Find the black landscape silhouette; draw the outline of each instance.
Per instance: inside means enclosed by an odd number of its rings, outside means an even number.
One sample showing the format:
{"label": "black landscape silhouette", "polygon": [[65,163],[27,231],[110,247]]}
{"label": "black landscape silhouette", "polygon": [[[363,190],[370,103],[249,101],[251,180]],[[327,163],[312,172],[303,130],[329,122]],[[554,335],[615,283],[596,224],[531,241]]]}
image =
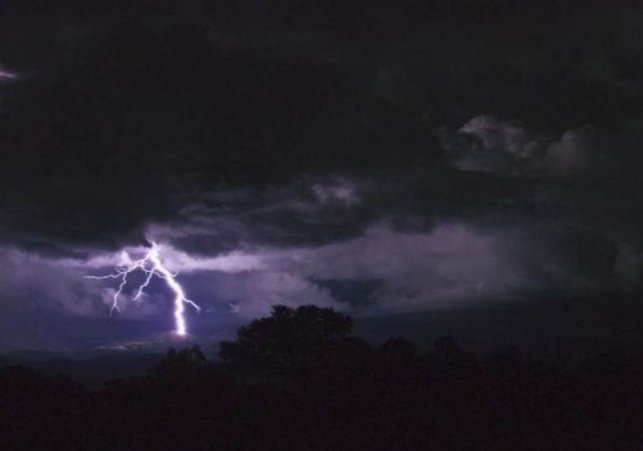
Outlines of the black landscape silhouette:
{"label": "black landscape silhouette", "polygon": [[170,350],[142,376],[109,380],[102,386],[89,388],[65,375],[52,375],[21,365],[0,368],[0,436],[5,450],[220,450],[367,450],[531,450],[642,449],[643,356],[617,352],[605,353],[573,366],[561,361],[544,362],[524,359],[515,348],[480,357],[460,348],[451,336],[438,338],[429,352],[419,353],[415,344],[403,338],[391,338],[375,348],[351,333],[352,318],[327,308],[274,306],[271,316],[255,320],[238,330],[237,339],[221,343],[219,359],[207,359],[199,346]]}

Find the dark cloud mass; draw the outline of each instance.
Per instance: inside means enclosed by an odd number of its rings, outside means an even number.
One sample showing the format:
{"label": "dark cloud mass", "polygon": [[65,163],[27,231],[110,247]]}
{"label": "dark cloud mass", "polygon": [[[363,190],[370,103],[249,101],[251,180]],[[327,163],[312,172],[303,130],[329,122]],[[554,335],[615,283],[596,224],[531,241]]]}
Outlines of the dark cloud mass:
{"label": "dark cloud mass", "polygon": [[274,303],[328,305],[358,316],[469,308],[491,302],[527,302],[619,294],[635,297],[641,291],[643,199],[640,189],[643,81],[643,8],[627,2],[512,2],[500,0],[338,2],[330,0],[254,2],[140,0],[79,2],[9,1],[0,6],[0,259],[0,348],[62,347],[131,337],[168,317],[167,293],[154,284],[144,303],[135,303],[126,289],[122,315],[111,320],[133,325],[105,337],[79,338],[88,331],[77,325],[62,333],[67,321],[98,321],[107,316],[115,287],[82,278],[86,274],[103,274],[122,262],[122,250],[136,253],[153,240],[166,246],[166,259],[205,308],[196,323],[204,330],[265,314]]}

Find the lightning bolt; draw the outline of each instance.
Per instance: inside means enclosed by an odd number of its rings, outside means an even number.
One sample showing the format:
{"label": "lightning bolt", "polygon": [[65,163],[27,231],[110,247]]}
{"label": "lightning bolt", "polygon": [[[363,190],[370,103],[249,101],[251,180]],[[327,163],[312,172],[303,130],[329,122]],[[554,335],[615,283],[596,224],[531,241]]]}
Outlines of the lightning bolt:
{"label": "lightning bolt", "polygon": [[154,276],[165,280],[167,284],[174,294],[174,316],[176,327],[176,333],[182,336],[187,333],[186,323],[184,315],[185,311],[185,304],[192,306],[198,313],[202,309],[194,302],[187,298],[183,289],[176,279],[177,273],[173,273],[164,266],[160,258],[158,245],[153,242],[152,246],[144,257],[135,261],[129,266],[116,268],[116,273],[100,276],[84,276],[85,278],[102,280],[107,279],[120,279],[119,286],[113,297],[113,301],[110,311],[110,316],[115,310],[120,312],[119,302],[119,298],[128,282],[128,275],[136,271],[140,271],[144,273],[146,277],[142,284],[138,286],[134,300],[139,300]]}

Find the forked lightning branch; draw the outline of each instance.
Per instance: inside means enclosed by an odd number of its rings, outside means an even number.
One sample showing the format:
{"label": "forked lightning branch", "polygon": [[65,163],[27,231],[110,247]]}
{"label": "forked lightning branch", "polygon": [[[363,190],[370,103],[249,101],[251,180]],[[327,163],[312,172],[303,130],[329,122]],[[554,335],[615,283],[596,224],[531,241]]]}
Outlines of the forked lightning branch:
{"label": "forked lightning branch", "polygon": [[162,262],[159,255],[159,248],[156,243],[152,243],[152,246],[144,257],[135,261],[129,266],[116,268],[116,273],[100,276],[85,276],[85,278],[104,280],[102,279],[115,279],[120,280],[119,286],[114,295],[112,305],[110,311],[110,316],[115,310],[120,312],[119,299],[128,283],[128,276],[133,273],[139,271],[145,274],[145,280],[139,285],[133,300],[139,300],[151,282],[153,277],[157,277],[166,281],[167,284],[174,294],[174,315],[177,335],[185,335],[187,332],[185,317],[185,305],[189,305],[199,312],[201,309],[196,303],[187,298],[183,289],[176,279],[177,274],[174,274],[165,267]]}

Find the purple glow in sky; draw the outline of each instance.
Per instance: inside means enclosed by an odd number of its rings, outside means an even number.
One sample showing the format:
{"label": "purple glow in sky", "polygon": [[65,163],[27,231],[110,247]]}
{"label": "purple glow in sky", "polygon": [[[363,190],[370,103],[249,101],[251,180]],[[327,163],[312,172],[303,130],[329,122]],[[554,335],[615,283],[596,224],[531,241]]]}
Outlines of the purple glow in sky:
{"label": "purple glow in sky", "polygon": [[7,80],[17,80],[19,77],[17,73],[12,72],[5,69],[0,66],[0,81]]}
{"label": "purple glow in sky", "polygon": [[[643,139],[642,16],[629,6],[594,10],[580,3],[559,14],[540,15],[528,8],[490,9],[482,21],[483,1],[452,2],[423,16],[415,2],[348,2],[360,7],[344,19],[279,17],[254,10],[261,2],[248,1],[224,11],[205,2],[174,2],[172,13],[138,1],[130,13],[81,7],[77,15],[55,2],[41,2],[24,12],[18,3],[0,16],[0,331],[0,350],[80,343],[97,322],[105,328],[95,341],[131,338],[140,330],[218,334],[224,321],[238,325],[269,313],[274,304],[329,306],[356,317],[432,314],[440,310],[469,310],[497,302],[517,303],[621,293],[634,296],[643,291],[643,203],[640,187]],[[51,330],[55,318],[74,327]],[[193,316],[191,299],[197,300],[203,313]],[[302,8],[301,15],[316,14],[317,6]]]}
{"label": "purple glow in sky", "polygon": [[[128,282],[127,276],[136,271],[142,271],[146,276],[144,282],[140,284],[133,300],[139,300],[154,276],[163,279],[171,289],[174,294],[174,315],[176,327],[176,333],[181,336],[186,335],[187,331],[184,305],[187,304],[194,308],[197,312],[201,311],[201,307],[186,297],[183,287],[179,283],[175,277],[179,274],[174,274],[165,267],[161,260],[159,247],[156,243],[152,243],[152,246],[143,258],[133,261],[129,266],[117,268],[116,273],[104,276],[84,276],[87,278],[97,279],[101,280],[108,279],[119,279],[120,283],[117,290],[113,296],[113,302],[110,312],[110,316],[115,310],[120,312],[118,301],[124,289]],[[129,260],[129,254],[126,255]]]}

